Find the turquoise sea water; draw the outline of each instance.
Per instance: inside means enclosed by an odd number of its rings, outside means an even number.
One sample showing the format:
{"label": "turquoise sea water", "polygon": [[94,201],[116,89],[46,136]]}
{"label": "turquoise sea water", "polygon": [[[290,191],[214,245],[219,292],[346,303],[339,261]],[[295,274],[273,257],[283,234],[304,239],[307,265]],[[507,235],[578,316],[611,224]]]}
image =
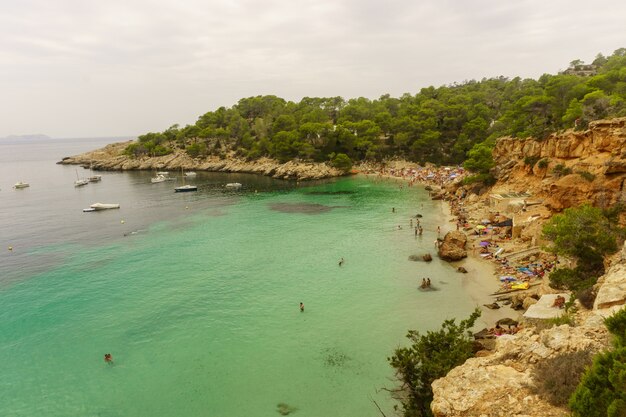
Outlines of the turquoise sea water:
{"label": "turquoise sea water", "polygon": [[[2,183],[2,246],[14,245],[13,251],[2,250],[0,262],[0,416],[172,416],[257,417],[277,415],[280,402],[295,408],[294,417],[363,417],[380,415],[372,400],[390,412],[394,403],[381,387],[393,387],[393,372],[386,360],[410,328],[424,330],[438,327],[443,319],[468,314],[473,308],[451,266],[436,259],[430,264],[407,261],[408,255],[432,252],[437,228],[446,218],[439,204],[428,200],[426,191],[361,177],[298,185],[251,176],[200,173],[196,181],[201,191],[192,195],[174,194],[172,184],[149,184],[150,173],[104,173],[103,181],[78,190],[71,187],[76,167],[45,166],[50,184],[45,191],[32,182],[29,190],[11,191],[7,180]],[[80,209],[95,201],[121,203],[121,210],[83,214]],[[409,216],[421,213],[424,235],[416,238],[409,226]],[[423,293],[416,290],[422,277],[429,277],[440,291]],[[235,179],[245,185],[240,192],[226,192],[222,185]],[[103,354],[111,352],[115,365],[105,364]]]}

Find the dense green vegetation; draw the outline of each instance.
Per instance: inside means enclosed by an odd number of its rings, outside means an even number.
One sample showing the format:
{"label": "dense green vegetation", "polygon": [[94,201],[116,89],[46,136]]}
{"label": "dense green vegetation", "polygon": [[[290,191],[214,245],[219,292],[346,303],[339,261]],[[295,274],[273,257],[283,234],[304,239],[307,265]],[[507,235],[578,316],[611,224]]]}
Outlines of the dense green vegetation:
{"label": "dense green vegetation", "polygon": [[407,338],[412,342],[410,346],[396,349],[394,355],[387,359],[394,368],[401,385],[395,396],[401,401],[404,417],[423,417],[432,416],[430,405],[433,398],[433,394],[431,385],[433,381],[444,376],[453,368],[462,364],[473,355],[471,334],[470,330],[481,313],[477,308],[468,318],[456,325],[455,320],[446,320],[439,331],[428,331],[424,336],[414,330],[408,331]]}
{"label": "dense green vegetation", "polygon": [[[499,77],[437,87],[428,87],[413,95],[407,93],[398,98],[385,95],[376,100],[360,98],[345,100],[340,97],[323,98],[305,97],[298,104],[272,95],[244,98],[230,108],[223,107],[200,116],[195,124],[182,127],[174,125],[163,132],[142,134],[127,150],[128,155],[164,155],[176,148],[185,149],[193,158],[210,154],[224,156],[226,151],[235,150],[239,156],[250,158],[268,156],[284,161],[296,158],[317,161],[328,161],[343,153],[350,161],[377,160],[397,156],[418,162],[432,162],[438,164],[456,164],[464,162],[470,150],[471,169],[485,174],[491,159],[490,151],[495,138],[506,135],[523,138],[531,136],[541,139],[551,132],[575,126],[582,127],[594,119],[626,115],[626,48],[620,48],[607,58],[599,54],[593,63],[595,76],[576,75],[576,68],[581,66],[581,61],[573,61],[572,74],[544,75],[537,80]],[[347,160],[341,156],[341,164],[347,166]]]}
{"label": "dense green vegetation", "polygon": [[555,253],[573,258],[576,262],[575,268],[560,268],[550,273],[550,282],[552,287],[560,289],[567,289],[575,291],[582,291],[594,285],[598,277],[604,274],[604,257],[618,249],[617,239],[624,236],[624,230],[617,225],[617,216],[622,209],[619,205],[607,211],[587,204],[579,207],[565,209],[563,213],[553,216],[549,221],[545,223],[542,230],[543,236],[553,242],[552,246],[548,249]]}
{"label": "dense green vegetation", "polygon": [[578,387],[572,396],[569,403],[574,417],[626,417],[626,309],[622,309],[613,316],[606,319],[605,324],[614,337],[614,346],[612,350],[598,354],[594,359],[592,367],[585,373]]}

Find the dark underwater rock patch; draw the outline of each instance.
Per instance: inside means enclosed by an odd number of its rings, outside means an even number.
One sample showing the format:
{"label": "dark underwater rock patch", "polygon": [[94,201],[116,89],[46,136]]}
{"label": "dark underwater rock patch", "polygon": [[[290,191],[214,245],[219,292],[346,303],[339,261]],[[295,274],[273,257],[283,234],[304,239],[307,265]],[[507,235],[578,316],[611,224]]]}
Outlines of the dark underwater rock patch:
{"label": "dark underwater rock patch", "polygon": [[313,191],[307,192],[304,194],[311,195],[346,195],[355,194],[355,191],[343,190],[345,191]]}
{"label": "dark underwater rock patch", "polygon": [[271,210],[287,213],[319,214],[331,211],[333,209],[343,207],[341,206],[328,206],[320,204],[312,203],[272,203],[269,205]]}

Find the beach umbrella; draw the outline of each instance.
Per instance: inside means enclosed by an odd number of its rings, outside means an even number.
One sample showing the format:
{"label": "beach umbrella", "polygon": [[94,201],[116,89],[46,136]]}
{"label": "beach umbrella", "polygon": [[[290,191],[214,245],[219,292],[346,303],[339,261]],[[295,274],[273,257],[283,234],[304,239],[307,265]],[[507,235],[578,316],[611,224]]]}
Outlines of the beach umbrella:
{"label": "beach umbrella", "polygon": [[478,244],[483,247],[487,247],[489,246],[489,242],[485,241],[482,241]]}

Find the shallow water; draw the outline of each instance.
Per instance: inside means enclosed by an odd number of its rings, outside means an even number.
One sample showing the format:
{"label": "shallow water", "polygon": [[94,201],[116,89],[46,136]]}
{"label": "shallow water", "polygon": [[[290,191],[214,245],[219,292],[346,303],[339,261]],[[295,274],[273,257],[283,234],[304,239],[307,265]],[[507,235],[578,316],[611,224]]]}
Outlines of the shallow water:
{"label": "shallow water", "polygon": [[[150,172],[102,173],[104,181],[74,190],[72,183],[81,168],[53,165],[60,157],[96,147],[94,143],[60,142],[51,153],[49,143],[0,144],[1,245],[14,247],[0,252],[0,356],[4,358],[0,383],[0,416],[260,416],[277,415],[280,402],[296,409],[295,416],[378,416],[373,400],[390,413],[393,403],[381,387],[393,387],[393,372],[386,360],[410,328],[424,330],[438,327],[444,318],[467,315],[473,308],[454,269],[436,258],[430,263],[408,261],[408,255],[432,252],[437,228],[445,219],[440,203],[430,201],[422,188],[400,188],[396,182],[377,182],[364,178],[347,178],[305,185],[246,175],[197,173],[198,193],[174,194],[174,183],[150,184]],[[81,209],[96,201],[122,204],[119,210],[83,214]],[[420,212],[425,235],[415,238],[408,217]],[[422,292],[416,290],[423,277],[429,277],[440,291]],[[18,180],[31,181],[29,190],[11,190],[9,186]],[[240,191],[227,191],[223,187],[228,181],[245,184]],[[13,174],[20,159],[25,170],[17,179]],[[112,367],[102,360],[107,351],[115,358]]]}

